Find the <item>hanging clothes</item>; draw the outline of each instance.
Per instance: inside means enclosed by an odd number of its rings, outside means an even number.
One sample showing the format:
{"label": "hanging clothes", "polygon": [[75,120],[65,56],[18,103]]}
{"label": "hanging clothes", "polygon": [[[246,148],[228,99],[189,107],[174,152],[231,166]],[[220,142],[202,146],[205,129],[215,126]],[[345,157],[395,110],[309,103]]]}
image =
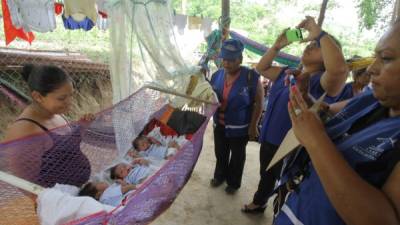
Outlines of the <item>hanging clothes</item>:
{"label": "hanging clothes", "polygon": [[188,27],[190,30],[199,29],[201,28],[202,22],[202,18],[198,17],[190,16],[188,18],[188,22],[189,26]]}
{"label": "hanging clothes", "polygon": [[109,25],[109,19],[108,21],[107,17],[103,17],[100,13],[100,12],[99,10],[99,15],[97,19],[96,25],[99,30],[103,30],[104,31],[108,29]]}
{"label": "hanging clothes", "polygon": [[174,24],[177,28],[179,34],[182,35],[184,34],[185,28],[188,22],[188,17],[186,15],[176,14],[174,17]]}
{"label": "hanging clothes", "polygon": [[203,34],[205,38],[206,37],[212,32],[212,25],[213,21],[212,20],[208,18],[204,18],[202,21],[201,27],[200,28],[202,32],[203,30]]}
{"label": "hanging clothes", "polygon": [[86,17],[81,21],[79,21],[79,22],[75,20],[70,16],[67,18],[63,15],[62,17],[64,25],[65,28],[68,29],[72,30],[79,29],[83,29],[87,31],[91,30],[95,24],[94,25],[93,21]]}
{"label": "hanging clothes", "polygon": [[63,11],[64,5],[62,3],[56,2],[54,6],[54,10],[56,15],[60,15]]}
{"label": "hanging clothes", "polygon": [[96,3],[98,12],[102,18],[108,18],[107,1],[108,0],[96,0]]}
{"label": "hanging clothes", "polygon": [[89,18],[95,24],[97,19],[96,0],[84,0],[86,1],[78,0],[65,0],[64,3],[64,17],[69,19],[70,15],[75,21],[79,22],[83,21],[87,18]]}
{"label": "hanging clothes", "polygon": [[7,2],[11,16],[12,24],[17,28],[23,28],[25,32],[35,31],[44,33],[46,32],[53,31],[56,27],[56,22],[54,8],[54,0],[7,0]]}
{"label": "hanging clothes", "polygon": [[109,26],[108,15],[107,4],[107,0],[96,0],[97,9],[98,11],[98,15],[96,25],[99,30],[107,30]]}
{"label": "hanging clothes", "polygon": [[6,45],[10,44],[13,40],[18,37],[29,42],[31,45],[32,41],[36,38],[32,32],[25,32],[23,28],[17,28],[13,25],[9,9],[7,4],[7,0],[2,0],[3,22],[4,20],[4,31],[5,35]]}

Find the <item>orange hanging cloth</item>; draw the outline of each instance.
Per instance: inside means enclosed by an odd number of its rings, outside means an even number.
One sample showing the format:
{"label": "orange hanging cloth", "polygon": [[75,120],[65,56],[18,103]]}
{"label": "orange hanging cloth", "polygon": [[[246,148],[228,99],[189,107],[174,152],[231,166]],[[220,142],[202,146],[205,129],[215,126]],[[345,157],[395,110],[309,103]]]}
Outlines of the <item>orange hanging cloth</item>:
{"label": "orange hanging cloth", "polygon": [[32,41],[36,38],[32,32],[25,32],[22,27],[18,29],[12,24],[11,18],[8,6],[6,0],[2,0],[2,6],[4,25],[4,29],[6,44],[7,45],[14,41],[16,37],[18,37],[29,42],[31,45]]}

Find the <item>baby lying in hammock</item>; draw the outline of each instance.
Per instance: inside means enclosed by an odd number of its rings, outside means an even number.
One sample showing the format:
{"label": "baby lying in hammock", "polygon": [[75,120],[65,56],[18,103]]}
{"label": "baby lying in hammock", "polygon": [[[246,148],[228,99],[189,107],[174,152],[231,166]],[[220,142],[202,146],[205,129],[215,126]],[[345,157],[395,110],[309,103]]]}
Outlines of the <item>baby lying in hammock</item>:
{"label": "baby lying in hammock", "polygon": [[120,163],[110,169],[110,178],[117,181],[111,185],[109,185],[105,182],[89,182],[83,187],[79,193],[79,196],[89,196],[94,198],[104,204],[115,206],[119,205],[129,191],[136,189],[136,186],[142,182],[153,173],[153,172],[158,169],[153,166],[149,165],[149,161],[142,158],[138,158],[133,160],[131,164],[125,163]]}
{"label": "baby lying in hammock", "polygon": [[167,146],[161,145],[161,143],[154,138],[141,135],[136,138],[132,143],[133,147],[137,150],[136,151],[132,151],[128,153],[130,156],[134,158],[139,157],[146,157],[160,160],[165,159],[167,159],[174,155],[179,148],[180,150],[180,146],[177,143],[176,141],[170,141]]}
{"label": "baby lying in hammock", "polygon": [[126,182],[115,183],[111,185],[105,182],[88,182],[80,191],[78,195],[81,196],[87,196],[92,197],[97,200],[104,204],[114,206],[118,206],[122,201],[125,197],[128,192],[132,190],[136,189],[136,185],[126,183]]}
{"label": "baby lying in hammock", "polygon": [[124,181],[129,184],[134,184],[136,185],[141,183],[157,169],[150,165],[149,166],[149,161],[145,159],[141,158],[138,158],[133,160],[132,164],[124,163],[120,163],[110,169],[110,178],[114,180],[120,181]]}
{"label": "baby lying in hammock", "polygon": [[94,198],[104,204],[114,206],[118,206],[129,192],[136,189],[136,186],[142,182],[162,166],[163,161],[174,155],[181,146],[176,142],[178,142],[184,145],[186,141],[185,136],[179,137],[162,138],[160,132],[160,128],[155,128],[148,136],[140,135],[132,143],[133,147],[137,150],[128,152],[129,156],[134,159],[131,163],[120,163],[110,168],[110,179],[117,181],[111,185],[105,182],[89,182],[82,188],[79,194],[81,196],[89,196]]}

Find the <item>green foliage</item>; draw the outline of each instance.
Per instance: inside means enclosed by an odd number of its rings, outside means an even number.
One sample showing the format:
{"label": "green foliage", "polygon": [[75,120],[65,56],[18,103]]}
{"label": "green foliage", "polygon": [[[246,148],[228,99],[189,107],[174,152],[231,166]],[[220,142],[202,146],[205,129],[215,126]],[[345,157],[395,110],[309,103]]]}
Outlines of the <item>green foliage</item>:
{"label": "green foliage", "polygon": [[390,10],[393,6],[394,1],[390,0],[358,0],[359,4],[359,6],[358,4],[359,9],[358,13],[362,23],[359,25],[369,30],[377,26],[381,28],[389,23],[389,18],[390,20],[392,11]]}
{"label": "green foliage", "polygon": [[362,19],[364,25],[367,29],[371,29],[378,19],[378,13],[380,8],[380,4],[377,1],[373,0],[362,0],[360,3],[359,8],[360,6],[360,16]]}
{"label": "green foliage", "polygon": [[[306,15],[318,16],[322,0],[311,0],[307,1],[293,0],[269,0],[262,4],[258,3],[262,1],[246,0],[231,0],[230,7],[230,13],[232,21],[231,27],[235,29],[244,31],[248,33],[248,37],[267,46],[271,46],[281,31],[285,28],[295,26]],[[87,55],[92,59],[97,61],[108,62],[109,56],[109,32],[103,32],[94,27],[91,31],[73,30],[74,31],[65,30],[60,17],[57,17],[57,29],[53,32],[41,34],[42,33],[35,33],[36,39],[31,46],[27,45],[24,41],[14,41],[9,47],[41,49],[78,51]],[[330,32],[340,39],[343,45],[343,50],[347,58],[355,54],[366,56],[371,55],[376,39],[363,36],[361,31],[356,28],[342,28],[329,21],[330,10],[340,6],[337,0],[329,0],[326,16],[323,28]],[[391,8],[392,0],[357,0],[359,3],[359,10],[363,11],[363,16],[368,22],[368,26],[372,26],[383,19],[390,18],[390,13],[385,15],[387,8]],[[217,21],[221,14],[221,0],[187,0],[187,5],[186,10],[188,15],[207,17]],[[285,52],[296,55],[300,55],[304,46],[296,43],[286,47]],[[181,6],[182,0],[172,0],[172,6],[177,13],[181,13]],[[0,18],[0,46],[4,46],[4,39],[3,22]],[[249,53],[248,58],[256,60],[257,56]],[[204,44],[201,50],[205,50]]]}
{"label": "green foliage", "polygon": [[[271,46],[282,30],[288,27],[293,27],[297,25],[305,15],[309,15],[318,17],[322,1],[318,0],[311,1],[289,0],[270,0],[263,4],[258,3],[253,0],[231,0],[230,3],[231,28],[238,30],[242,30],[248,33],[248,37],[267,46]],[[343,45],[343,49],[346,59],[355,54],[363,56],[368,56],[372,54],[372,50],[376,41],[376,37],[364,37],[362,32],[355,27],[338,27],[334,20],[334,16],[330,15],[330,10],[340,7],[340,3],[336,0],[330,0],[328,3],[324,25],[324,29],[340,39]],[[187,0],[187,15],[208,17],[216,21],[221,15],[221,0]],[[295,43],[285,48],[285,52],[295,55],[301,55],[304,45]],[[181,14],[181,4],[182,0],[173,0],[173,5],[177,12]],[[246,56],[252,60],[258,57],[250,53]],[[389,0],[381,0],[381,4],[386,5]],[[359,1],[374,1],[372,0],[356,0]]]}

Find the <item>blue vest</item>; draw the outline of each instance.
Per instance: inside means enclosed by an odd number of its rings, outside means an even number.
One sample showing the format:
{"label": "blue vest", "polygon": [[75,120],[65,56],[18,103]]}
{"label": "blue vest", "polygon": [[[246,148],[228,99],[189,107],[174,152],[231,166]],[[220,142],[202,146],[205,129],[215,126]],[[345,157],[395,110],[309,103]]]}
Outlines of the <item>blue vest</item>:
{"label": "blue vest", "polygon": [[[256,90],[259,80],[259,74],[254,71],[246,67],[241,67],[239,78],[234,83],[229,94],[226,108],[224,113],[225,129],[225,133],[226,137],[242,137],[248,135],[249,124],[251,120],[253,107],[255,99]],[[216,72],[213,75],[210,82],[220,101],[221,102],[223,98],[224,80],[225,75],[224,73],[224,69],[221,69]],[[218,115],[219,108],[213,118],[215,124],[217,124],[219,120]]]}
{"label": "blue vest", "polygon": [[343,88],[342,92],[339,94],[338,98],[342,100],[349,99],[354,97],[353,91],[353,87],[352,83],[346,83],[344,87]]}
{"label": "blue vest", "polygon": [[[379,103],[370,92],[357,97],[348,104],[344,110],[327,123],[327,130],[328,134],[334,142],[337,148],[348,162],[350,166],[358,172],[360,176],[370,184],[374,184],[379,180],[384,180],[388,177],[381,177],[384,175],[372,171],[360,173],[356,169],[357,165],[363,164],[376,161],[384,154],[394,150],[394,145],[400,136],[400,117],[392,117],[382,119],[350,135],[346,133],[356,121],[381,105]],[[310,162],[307,170],[308,174],[299,185],[296,191],[291,192],[287,200],[281,209],[275,220],[274,224],[278,225],[289,224],[302,224],[309,225],[332,224],[338,225],[345,224],[331,204],[326,194],[315,170]]]}
{"label": "blue vest", "polygon": [[[262,127],[260,135],[260,142],[268,142],[275,145],[280,145],[284,138],[286,134],[291,128],[291,123],[288,111],[287,106],[289,99],[289,87],[285,85],[285,70],[287,70],[283,68],[277,79],[273,84],[271,88],[268,103],[267,109],[262,123]],[[310,79],[310,83],[309,92],[314,98],[318,99],[325,92],[320,83],[321,75],[322,77],[323,72],[319,72],[318,74],[313,75]],[[327,103],[333,103],[337,101],[343,100],[348,95],[339,95],[335,97],[326,96],[324,100]]]}

